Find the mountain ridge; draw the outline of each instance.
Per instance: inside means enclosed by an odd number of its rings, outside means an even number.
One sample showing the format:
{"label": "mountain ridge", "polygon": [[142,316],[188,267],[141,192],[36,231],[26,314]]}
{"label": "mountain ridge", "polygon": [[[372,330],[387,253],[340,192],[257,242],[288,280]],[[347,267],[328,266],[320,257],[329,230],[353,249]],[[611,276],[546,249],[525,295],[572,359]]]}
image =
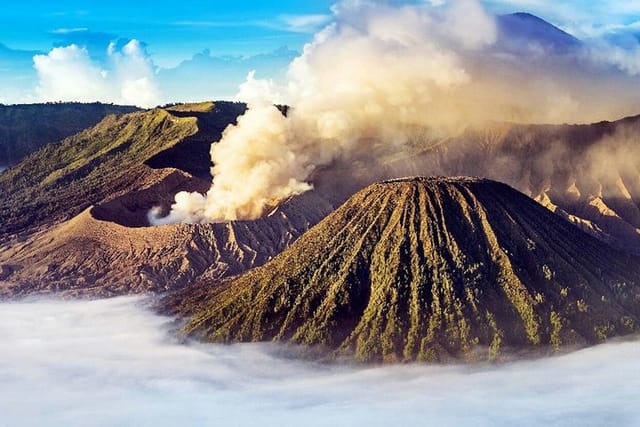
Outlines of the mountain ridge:
{"label": "mountain ridge", "polygon": [[[593,174],[592,151],[616,153],[616,146],[633,150],[633,138],[640,123],[639,117],[587,125],[531,125],[497,124],[481,129],[472,129],[443,142],[417,141],[399,155],[368,162],[337,161],[313,173],[314,191],[288,200],[260,220],[211,226],[167,226],[155,244],[143,234],[156,235],[156,229],[148,227],[147,212],[157,205],[167,212],[177,191],[206,192],[210,185],[210,144],[218,138],[223,129],[246,109],[243,103],[204,103],[172,106],[113,118],[62,143],[51,145],[0,176],[0,187],[9,195],[0,201],[0,279],[5,297],[53,291],[82,296],[105,296],[152,291],[156,293],[223,279],[267,262],[346,199],[369,183],[400,174],[477,175],[508,183],[601,240],[629,252],[640,252],[640,212],[637,202],[640,198],[640,174],[634,164],[614,158],[606,175]],[[65,234],[59,231],[78,214],[87,226],[72,228]],[[112,243],[96,236],[99,229],[115,238]],[[612,146],[608,141],[617,139],[621,128],[627,136]],[[189,247],[190,232],[197,243]]]}
{"label": "mountain ridge", "polygon": [[69,219],[91,205],[119,197],[128,188],[135,188],[137,181],[144,182],[148,174],[169,165],[162,163],[162,155],[169,150],[178,167],[208,180],[210,161],[208,151],[211,143],[219,137],[226,126],[245,110],[244,104],[222,103],[192,106],[199,111],[188,112],[189,107],[182,107],[184,111],[176,111],[176,107],[153,109],[116,116],[108,116],[95,126],[55,144],[49,144],[26,158],[14,167],[0,175],[0,188],[9,196],[0,201],[0,213],[4,220],[0,225],[0,244],[14,233],[27,233],[46,223],[57,222]]}
{"label": "mountain ridge", "polygon": [[16,163],[27,155],[48,144],[62,140],[95,125],[109,114],[121,114],[138,111],[138,107],[98,103],[65,102],[67,103],[60,103],[24,104],[6,105],[0,104],[0,166]]}

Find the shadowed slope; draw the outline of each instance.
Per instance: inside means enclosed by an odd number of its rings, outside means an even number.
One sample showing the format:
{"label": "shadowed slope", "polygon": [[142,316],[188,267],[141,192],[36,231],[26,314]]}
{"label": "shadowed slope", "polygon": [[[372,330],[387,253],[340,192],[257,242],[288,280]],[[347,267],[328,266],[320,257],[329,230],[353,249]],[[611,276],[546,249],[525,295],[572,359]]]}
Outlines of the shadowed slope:
{"label": "shadowed slope", "polygon": [[640,314],[640,269],[638,259],[616,252],[508,186],[487,180],[410,178],[375,184],[361,191],[272,261],[220,286],[207,287],[170,297],[166,302],[171,312],[192,315],[185,331],[212,341],[286,341],[319,347],[331,355],[354,355],[360,361],[442,360],[453,356],[474,359],[496,358],[504,348],[527,349],[549,349],[600,342],[610,336],[636,332]]}
{"label": "shadowed slope", "polygon": [[46,145],[63,139],[95,125],[110,114],[122,114],[137,111],[137,107],[97,103],[81,103],[70,102],[66,103],[29,104],[19,105],[0,105],[0,166],[15,163],[27,155]]}

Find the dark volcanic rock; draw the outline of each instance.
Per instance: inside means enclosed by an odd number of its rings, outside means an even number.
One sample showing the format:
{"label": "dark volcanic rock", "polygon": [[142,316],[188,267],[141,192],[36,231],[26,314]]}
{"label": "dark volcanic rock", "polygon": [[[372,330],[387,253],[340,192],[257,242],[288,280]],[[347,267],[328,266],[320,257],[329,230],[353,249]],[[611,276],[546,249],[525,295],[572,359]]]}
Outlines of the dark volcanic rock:
{"label": "dark volcanic rock", "polygon": [[4,280],[8,278],[13,273],[13,269],[9,266],[8,265],[0,264],[0,280]]}
{"label": "dark volcanic rock", "polygon": [[265,265],[220,285],[188,290],[170,297],[164,302],[169,312],[191,316],[185,332],[209,341],[285,341],[310,346],[331,357],[346,355],[364,361],[445,360],[452,357],[470,360],[496,359],[508,349],[544,352],[601,342],[609,337],[636,332],[640,318],[640,261],[635,257],[615,251],[507,185],[481,179],[409,178],[377,183],[361,191],[298,240],[290,248]]}

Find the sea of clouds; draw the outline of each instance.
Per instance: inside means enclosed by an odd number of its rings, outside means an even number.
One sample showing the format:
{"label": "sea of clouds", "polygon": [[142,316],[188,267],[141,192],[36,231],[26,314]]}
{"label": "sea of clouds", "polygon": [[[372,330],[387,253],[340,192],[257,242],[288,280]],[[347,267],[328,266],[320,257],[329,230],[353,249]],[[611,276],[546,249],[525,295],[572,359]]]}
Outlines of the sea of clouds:
{"label": "sea of clouds", "polygon": [[100,301],[37,301],[0,304],[0,426],[258,426],[326,426],[333,425],[356,426],[569,426],[640,426],[640,341],[608,344],[553,358],[481,367],[412,365],[375,367],[325,365],[288,359],[274,346],[261,344],[227,345],[180,344],[174,337],[172,319],[152,314],[140,298],[127,297]]}

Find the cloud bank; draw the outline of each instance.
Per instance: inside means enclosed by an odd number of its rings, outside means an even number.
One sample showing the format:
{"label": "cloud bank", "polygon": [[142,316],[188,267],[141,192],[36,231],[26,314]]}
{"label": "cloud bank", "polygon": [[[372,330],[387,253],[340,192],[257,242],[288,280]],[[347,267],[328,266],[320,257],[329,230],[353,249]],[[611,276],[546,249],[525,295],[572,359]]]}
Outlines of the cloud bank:
{"label": "cloud bank", "polygon": [[483,367],[407,365],[391,367],[326,366],[282,358],[277,347],[253,344],[229,346],[192,344],[188,346],[177,344],[168,332],[171,320],[146,312],[140,299],[128,297],[108,300],[6,303],[0,304],[0,332],[4,338],[0,347],[0,426],[117,426],[232,425],[236,426],[417,425],[531,426],[602,425],[631,426],[640,424],[640,409],[636,403],[640,387],[640,342],[628,342],[604,345],[555,358]]}
{"label": "cloud bank", "polygon": [[[501,121],[532,123],[589,122],[636,113],[640,110],[640,99],[629,76],[611,70],[612,61],[605,59],[596,62],[590,52],[576,44],[575,51],[566,54],[546,50],[537,43],[520,42],[515,38],[506,40],[494,17],[477,0],[462,0],[438,8],[425,5],[401,6],[363,1],[346,1],[334,6],[334,22],[320,31],[289,66],[287,84],[279,86],[250,74],[239,95],[250,104],[248,112],[233,126],[228,127],[220,142],[211,146],[213,184],[207,193],[178,193],[168,218],[149,217],[153,224],[179,222],[212,222],[256,218],[281,201],[310,189],[314,171],[339,159],[356,162],[366,158],[379,158],[392,153],[401,153],[409,142],[443,139],[461,134],[466,128]],[[292,107],[285,118],[272,103],[285,103]],[[568,35],[556,31],[544,36],[543,41]],[[620,59],[612,62],[628,71]]]}
{"label": "cloud bank", "polygon": [[34,66],[38,76],[38,83],[36,89],[36,97],[41,101],[73,101],[92,102],[96,101],[152,107],[160,103],[161,97],[153,64],[141,43],[135,39],[130,41],[120,48],[114,43],[109,44],[107,51],[107,62],[105,67],[92,59],[88,50],[75,44],[53,48],[47,55],[37,55],[33,57]]}

